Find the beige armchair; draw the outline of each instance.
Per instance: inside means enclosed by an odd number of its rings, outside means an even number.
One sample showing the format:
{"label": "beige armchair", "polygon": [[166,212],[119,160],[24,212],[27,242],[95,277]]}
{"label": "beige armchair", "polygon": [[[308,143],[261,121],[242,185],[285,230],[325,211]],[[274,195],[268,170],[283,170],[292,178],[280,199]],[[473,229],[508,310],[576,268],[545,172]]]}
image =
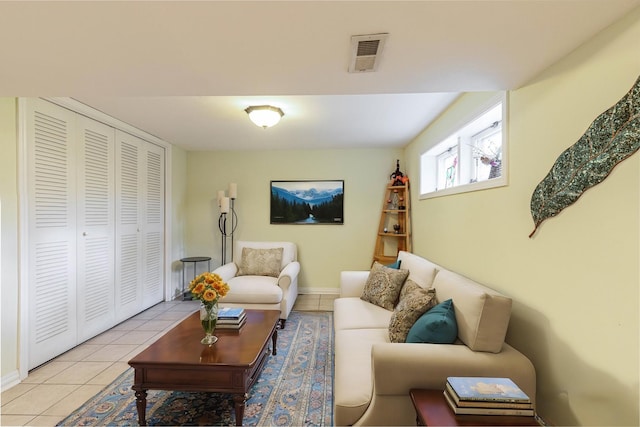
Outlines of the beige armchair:
{"label": "beige armchair", "polygon": [[298,294],[298,275],[301,267],[297,259],[297,246],[291,242],[273,242],[239,241],[235,244],[233,261],[217,268],[213,272],[220,275],[229,285],[230,291],[220,302],[220,307],[243,307],[249,309],[276,309],[281,311],[280,318],[280,327],[284,328],[286,320],[294,305]]}

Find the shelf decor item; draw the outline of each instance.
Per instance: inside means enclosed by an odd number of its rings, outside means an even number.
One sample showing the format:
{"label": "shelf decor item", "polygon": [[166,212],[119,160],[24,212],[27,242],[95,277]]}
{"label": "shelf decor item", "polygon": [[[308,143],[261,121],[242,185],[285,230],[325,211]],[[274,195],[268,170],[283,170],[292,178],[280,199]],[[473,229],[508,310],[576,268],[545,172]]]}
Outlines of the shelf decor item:
{"label": "shelf decor item", "polygon": [[616,165],[632,155],[640,148],[640,76],[626,95],[612,107],[598,116],[578,141],[560,155],[545,178],[536,187],[531,198],[530,208],[534,223],[534,229],[528,237],[531,238],[544,220],[557,215],[564,209],[574,203],[587,190],[603,181],[610,173]]}
{"label": "shelf decor item", "polygon": [[190,284],[189,289],[193,298],[201,301],[200,318],[206,336],[201,340],[201,344],[212,345],[218,340],[213,334],[217,322],[218,310],[218,301],[228,293],[229,287],[217,273],[205,272],[196,277]]}

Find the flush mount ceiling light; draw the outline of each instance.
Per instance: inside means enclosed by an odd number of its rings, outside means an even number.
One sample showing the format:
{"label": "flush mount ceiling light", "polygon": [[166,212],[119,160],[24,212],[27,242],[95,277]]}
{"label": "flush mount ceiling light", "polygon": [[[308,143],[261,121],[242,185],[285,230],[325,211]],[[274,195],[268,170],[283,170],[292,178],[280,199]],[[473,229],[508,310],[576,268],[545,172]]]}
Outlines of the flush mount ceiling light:
{"label": "flush mount ceiling light", "polygon": [[245,109],[251,121],[258,126],[265,128],[271,127],[277,124],[284,115],[283,111],[280,108],[268,105],[263,105],[259,106],[251,106]]}

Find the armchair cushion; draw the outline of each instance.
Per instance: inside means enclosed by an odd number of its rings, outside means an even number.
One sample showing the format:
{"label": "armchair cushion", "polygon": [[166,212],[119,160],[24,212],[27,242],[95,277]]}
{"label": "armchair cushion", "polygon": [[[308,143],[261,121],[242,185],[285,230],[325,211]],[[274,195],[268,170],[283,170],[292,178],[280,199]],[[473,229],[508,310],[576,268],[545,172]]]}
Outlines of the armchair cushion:
{"label": "armchair cushion", "polygon": [[283,248],[281,269],[290,263],[297,260],[297,248],[295,244],[291,242],[273,241],[238,241],[236,244],[236,249],[233,261],[238,265],[240,264],[243,248],[262,249]]}
{"label": "armchair cushion", "polygon": [[283,248],[257,249],[246,247],[242,248],[242,254],[238,269],[238,276],[252,275],[277,277],[280,273],[282,260]]}
{"label": "armchair cushion", "polygon": [[275,278],[268,276],[237,276],[227,281],[231,290],[222,301],[226,303],[264,304],[275,304],[280,303],[283,297],[283,290],[278,286]]}

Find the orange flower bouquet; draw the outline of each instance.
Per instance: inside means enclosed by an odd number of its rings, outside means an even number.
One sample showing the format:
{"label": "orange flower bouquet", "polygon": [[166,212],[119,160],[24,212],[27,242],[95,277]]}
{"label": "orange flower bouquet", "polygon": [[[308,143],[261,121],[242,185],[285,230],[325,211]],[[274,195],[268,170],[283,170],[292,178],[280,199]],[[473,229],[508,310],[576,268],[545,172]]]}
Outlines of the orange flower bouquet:
{"label": "orange flower bouquet", "polygon": [[205,272],[196,277],[190,284],[189,289],[192,295],[206,305],[208,304],[212,305],[218,302],[219,299],[225,297],[229,290],[229,287],[217,273]]}

